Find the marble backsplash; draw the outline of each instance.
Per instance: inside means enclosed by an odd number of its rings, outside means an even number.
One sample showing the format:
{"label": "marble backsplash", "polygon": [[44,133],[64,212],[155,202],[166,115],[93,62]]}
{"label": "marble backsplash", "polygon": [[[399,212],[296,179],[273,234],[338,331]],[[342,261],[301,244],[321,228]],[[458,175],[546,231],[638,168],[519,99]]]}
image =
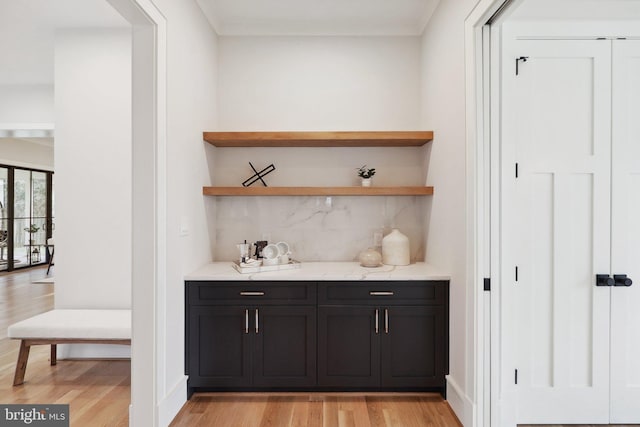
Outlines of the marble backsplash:
{"label": "marble backsplash", "polygon": [[215,205],[215,236],[214,247],[215,261],[226,261],[238,259],[236,244],[245,241],[253,243],[258,240],[267,240],[271,242],[286,241],[290,245],[293,258],[302,261],[356,261],[361,251],[373,245],[373,236],[376,231],[386,234],[396,227],[410,238],[411,262],[423,261],[425,253],[424,242],[426,218],[426,203],[424,197],[410,196],[366,196],[352,197],[344,196],[322,197],[217,197]]}

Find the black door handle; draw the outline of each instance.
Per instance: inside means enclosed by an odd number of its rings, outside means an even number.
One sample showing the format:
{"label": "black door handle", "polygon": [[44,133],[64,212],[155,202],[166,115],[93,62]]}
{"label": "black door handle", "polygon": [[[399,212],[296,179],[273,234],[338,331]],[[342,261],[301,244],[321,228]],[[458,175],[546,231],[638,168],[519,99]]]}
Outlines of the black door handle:
{"label": "black door handle", "polygon": [[614,286],[624,286],[628,287],[632,285],[632,281],[630,277],[629,279],[626,274],[621,274],[619,275],[614,275],[614,282],[615,280]]}
{"label": "black door handle", "polygon": [[612,279],[609,275],[603,274],[597,274],[596,277],[596,286],[614,286],[615,282],[613,278]]}

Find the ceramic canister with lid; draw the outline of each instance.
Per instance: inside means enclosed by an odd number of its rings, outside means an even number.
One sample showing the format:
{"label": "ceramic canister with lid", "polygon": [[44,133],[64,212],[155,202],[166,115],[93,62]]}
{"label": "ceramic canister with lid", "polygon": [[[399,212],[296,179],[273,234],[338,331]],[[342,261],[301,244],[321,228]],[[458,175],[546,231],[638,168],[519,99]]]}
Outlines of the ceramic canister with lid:
{"label": "ceramic canister with lid", "polygon": [[383,238],[382,243],[382,263],[386,265],[394,265],[401,266],[410,264],[410,251],[409,240],[407,236],[401,233],[398,229],[394,228],[388,235]]}

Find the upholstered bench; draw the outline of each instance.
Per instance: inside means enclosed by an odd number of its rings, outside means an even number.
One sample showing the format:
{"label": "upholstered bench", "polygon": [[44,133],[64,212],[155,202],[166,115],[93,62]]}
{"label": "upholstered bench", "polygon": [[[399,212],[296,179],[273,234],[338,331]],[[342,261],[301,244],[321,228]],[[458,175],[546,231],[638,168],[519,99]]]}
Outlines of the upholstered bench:
{"label": "upholstered bench", "polygon": [[8,329],[9,338],[22,340],[21,342],[14,379],[14,386],[23,384],[30,349],[31,345],[51,345],[51,365],[56,365],[57,359],[57,344],[110,344],[131,345],[131,310],[71,309],[56,309],[13,324]]}

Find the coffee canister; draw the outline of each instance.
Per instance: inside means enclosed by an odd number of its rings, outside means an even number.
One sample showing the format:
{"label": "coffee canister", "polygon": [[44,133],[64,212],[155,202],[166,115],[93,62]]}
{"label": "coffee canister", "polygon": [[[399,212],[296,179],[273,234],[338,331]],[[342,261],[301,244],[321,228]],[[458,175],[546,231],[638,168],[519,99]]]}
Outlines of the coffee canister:
{"label": "coffee canister", "polygon": [[386,265],[392,265],[401,266],[410,264],[410,249],[408,237],[400,232],[399,230],[394,228],[388,235],[383,238],[382,243],[382,263]]}

